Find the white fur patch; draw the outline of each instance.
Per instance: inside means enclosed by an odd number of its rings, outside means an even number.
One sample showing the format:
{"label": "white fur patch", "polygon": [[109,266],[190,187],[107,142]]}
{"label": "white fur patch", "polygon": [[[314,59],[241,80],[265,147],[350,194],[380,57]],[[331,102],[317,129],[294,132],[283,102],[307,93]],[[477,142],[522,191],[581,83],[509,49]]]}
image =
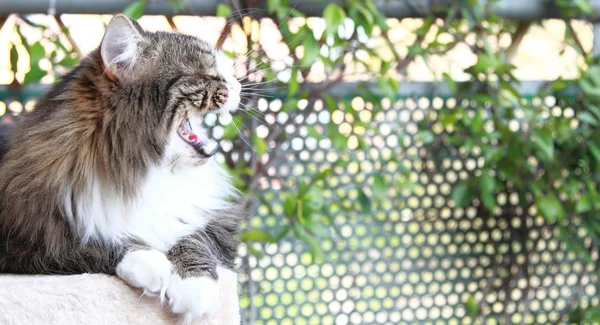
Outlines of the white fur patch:
{"label": "white fur patch", "polygon": [[126,254],[116,268],[116,272],[118,276],[132,286],[138,288],[143,288],[144,294],[153,295],[159,295],[162,302],[168,287],[171,276],[172,264],[163,253],[153,250],[136,250]]}
{"label": "white fur patch", "polygon": [[231,117],[230,112],[236,110],[240,104],[241,96],[241,85],[235,77],[233,73],[233,61],[220,51],[216,55],[216,60],[217,70],[221,76],[225,79],[228,89],[228,97],[224,105],[220,110],[221,119],[221,123],[228,124],[231,122]]}
{"label": "white fur patch", "polygon": [[[142,240],[146,245],[165,253],[182,237],[190,234],[204,226],[209,215],[228,206],[227,198],[234,192],[226,173],[213,158],[201,165],[193,166],[190,161],[192,148],[175,133],[171,137],[171,143],[167,149],[167,154],[163,163],[150,169],[137,197],[132,202],[127,202],[121,197],[111,192],[110,188],[103,187],[95,177],[89,185],[88,193],[76,201],[78,217],[69,219],[76,220],[75,225],[84,240],[95,240],[118,243],[128,238],[136,238]],[[175,156],[179,158],[180,163],[171,164]],[[190,156],[186,158],[186,151]]]}
{"label": "white fur patch", "polygon": [[214,314],[219,311],[220,300],[219,287],[216,281],[211,278],[206,276],[198,277],[191,277],[183,279],[174,273],[171,278],[167,291],[167,296],[171,311],[176,314],[180,314],[184,316],[184,323],[191,323],[192,320],[206,314]]}

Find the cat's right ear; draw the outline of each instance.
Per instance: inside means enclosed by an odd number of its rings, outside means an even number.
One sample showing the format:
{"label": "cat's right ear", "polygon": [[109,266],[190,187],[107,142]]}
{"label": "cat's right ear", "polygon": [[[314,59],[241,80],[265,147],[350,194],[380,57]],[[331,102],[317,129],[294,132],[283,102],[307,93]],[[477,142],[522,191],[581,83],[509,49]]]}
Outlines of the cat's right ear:
{"label": "cat's right ear", "polygon": [[140,48],[144,40],[141,29],[137,23],[124,15],[120,14],[113,17],[107,27],[101,43],[100,50],[103,63],[107,76],[114,80],[130,80],[135,77],[136,65],[140,64]]}

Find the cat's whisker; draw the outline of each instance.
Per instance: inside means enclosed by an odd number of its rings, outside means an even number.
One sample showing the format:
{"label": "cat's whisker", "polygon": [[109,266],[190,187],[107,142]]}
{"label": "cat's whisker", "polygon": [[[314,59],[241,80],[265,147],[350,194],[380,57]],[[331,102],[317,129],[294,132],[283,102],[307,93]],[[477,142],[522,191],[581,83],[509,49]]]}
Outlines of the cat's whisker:
{"label": "cat's whisker", "polygon": [[241,90],[248,90],[253,91],[251,90],[265,91],[280,90],[285,88],[283,87],[272,87],[266,88],[262,87],[265,85],[258,85],[255,87],[242,87]]}
{"label": "cat's whisker", "polygon": [[246,74],[254,74],[262,72],[270,71],[271,70],[276,73],[282,72],[286,70],[286,69],[299,68],[303,68],[304,66],[299,64],[297,65],[286,65],[283,69],[279,70],[277,70],[273,67],[270,67],[258,70],[258,67],[251,68],[246,71]]}
{"label": "cat's whisker", "polygon": [[263,125],[267,125],[268,124],[264,119],[260,119],[256,117],[256,116],[252,114],[252,109],[248,108],[247,106],[241,103],[240,103],[245,109],[241,110],[251,117],[256,121]]}
{"label": "cat's whisker", "polygon": [[248,109],[244,109],[240,110],[247,113],[250,112],[259,116],[263,118],[267,116],[267,113],[261,112],[258,109],[254,108],[246,108]]}
{"label": "cat's whisker", "polygon": [[252,111],[256,113],[263,117],[267,117],[265,116],[270,112],[264,112],[260,111],[257,107],[253,108],[250,108],[246,105],[242,103],[239,103],[246,109],[241,109],[241,111]]}
{"label": "cat's whisker", "polygon": [[[252,102],[256,102],[256,97],[248,97],[244,96],[243,99],[247,100],[247,103]],[[260,112],[262,116],[263,115],[266,115],[267,113]]]}
{"label": "cat's whisker", "polygon": [[229,14],[230,18],[226,20],[227,25],[228,24],[235,20],[241,20],[245,17],[254,13],[262,11],[266,11],[266,9],[260,8],[241,8],[243,9],[238,8],[235,2],[232,2],[233,6],[234,6],[236,11],[232,14]]}
{"label": "cat's whisker", "polygon": [[276,89],[272,90],[268,89],[262,90],[264,89],[244,89],[242,90],[241,90],[240,94],[247,95],[248,95],[269,94],[274,92],[275,91],[276,91],[281,89]]}
{"label": "cat's whisker", "polygon": [[284,88],[245,88],[241,89],[241,92],[245,94],[261,94],[265,93],[267,94],[275,92],[284,90]]}
{"label": "cat's whisker", "polygon": [[268,80],[259,82],[249,82],[244,84],[244,86],[249,85],[249,86],[253,86],[265,84],[274,82],[279,81],[276,79],[272,79]]}
{"label": "cat's whisker", "polygon": [[241,130],[236,126],[235,121],[231,121],[232,125],[236,131],[242,141],[247,145],[249,149],[256,153],[258,153],[257,152],[254,147],[250,144],[246,137],[242,134]]}
{"label": "cat's whisker", "polygon": [[297,4],[298,4],[299,0],[296,0],[295,4],[286,16],[280,23],[277,27],[278,30],[285,21],[289,18],[292,13],[296,8]]}
{"label": "cat's whisker", "polygon": [[262,112],[256,108],[248,108],[240,110],[246,113],[250,113],[254,116],[259,116],[264,119],[267,115],[267,113],[263,112]]}
{"label": "cat's whisker", "polygon": [[266,96],[273,98],[273,96],[278,92],[274,91],[250,91],[242,93],[242,95],[251,96],[261,97]]}
{"label": "cat's whisker", "polygon": [[244,93],[242,94],[251,95],[260,95],[257,97],[261,97],[274,98],[272,99],[276,98],[275,96],[263,94],[262,93],[260,94]]}

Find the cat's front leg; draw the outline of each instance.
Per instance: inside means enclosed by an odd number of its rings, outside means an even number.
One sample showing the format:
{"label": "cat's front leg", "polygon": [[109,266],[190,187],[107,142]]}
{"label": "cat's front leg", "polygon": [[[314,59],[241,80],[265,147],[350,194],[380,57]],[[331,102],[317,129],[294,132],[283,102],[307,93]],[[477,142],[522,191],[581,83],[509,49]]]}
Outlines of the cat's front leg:
{"label": "cat's front leg", "polygon": [[197,233],[183,238],[167,253],[167,255],[173,266],[172,276],[167,291],[167,295],[170,307],[172,312],[183,315],[186,323],[206,313],[214,313],[218,310],[219,304],[219,288],[217,282],[217,266],[218,262],[210,251],[212,244],[204,232],[198,231]]}
{"label": "cat's front leg", "polygon": [[233,269],[237,246],[236,230],[215,222],[209,222],[206,228],[183,238],[174,246],[170,250],[167,255],[173,266],[173,273],[167,291],[167,296],[172,312],[183,315],[188,323],[193,319],[207,313],[216,313],[220,305],[220,294],[217,282],[218,275],[217,268],[222,267]]}
{"label": "cat's front leg", "polygon": [[165,254],[159,251],[141,246],[130,246],[123,256],[122,260],[117,264],[116,271],[117,275],[131,286],[142,289],[145,295],[158,295],[163,302],[172,274],[172,264],[167,258]]}

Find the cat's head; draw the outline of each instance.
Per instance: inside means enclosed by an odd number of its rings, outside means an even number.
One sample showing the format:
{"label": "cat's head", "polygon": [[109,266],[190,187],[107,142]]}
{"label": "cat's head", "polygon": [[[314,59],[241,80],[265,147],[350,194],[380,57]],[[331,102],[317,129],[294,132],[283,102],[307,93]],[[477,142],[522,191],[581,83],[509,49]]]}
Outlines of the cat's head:
{"label": "cat's head", "polygon": [[143,93],[134,93],[153,108],[147,114],[159,113],[160,123],[156,126],[159,137],[166,135],[167,154],[190,160],[207,158],[213,155],[215,151],[200,123],[202,115],[211,111],[226,114],[239,106],[241,86],[233,74],[232,62],[227,56],[204,41],[192,36],[165,32],[145,32],[138,23],[123,15],[117,15],[112,19],[107,28],[100,47],[100,53],[106,78],[113,82],[113,98],[118,98],[137,86],[144,89]]}

